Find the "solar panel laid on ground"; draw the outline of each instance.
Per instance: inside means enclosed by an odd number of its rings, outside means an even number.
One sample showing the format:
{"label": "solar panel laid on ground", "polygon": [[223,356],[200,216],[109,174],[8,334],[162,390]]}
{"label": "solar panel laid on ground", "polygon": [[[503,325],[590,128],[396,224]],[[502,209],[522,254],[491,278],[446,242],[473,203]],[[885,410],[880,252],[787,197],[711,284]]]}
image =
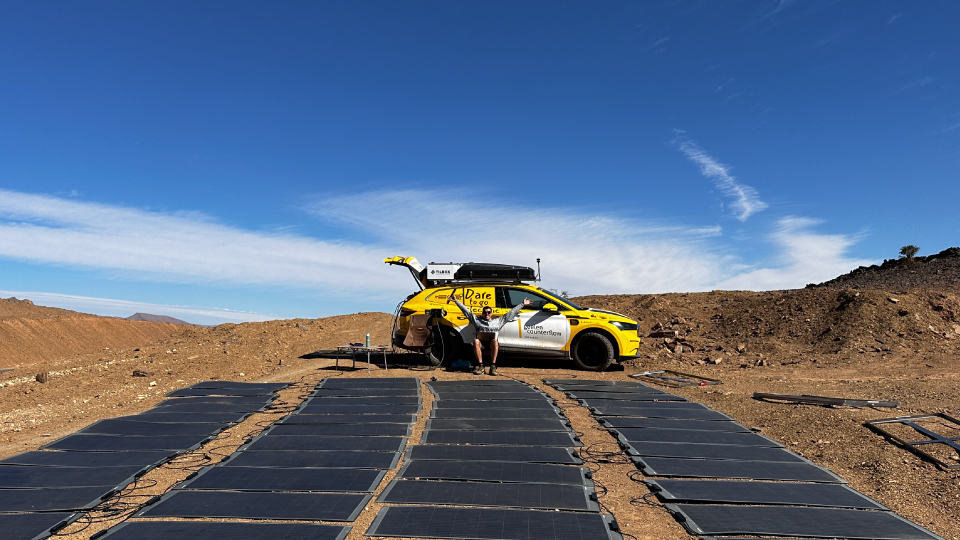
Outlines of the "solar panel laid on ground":
{"label": "solar panel laid on ground", "polygon": [[46,451],[33,451],[15,455],[0,461],[0,465],[15,465],[61,467],[88,467],[92,468],[114,466],[141,465],[145,470],[153,468],[177,453],[170,451],[97,452],[68,452]]}
{"label": "solar panel laid on ground", "polygon": [[299,414],[381,414],[388,411],[394,414],[416,414],[420,409],[420,405],[416,404],[410,405],[329,405],[321,403],[314,403],[309,406],[302,407],[296,412]]}
{"label": "solar panel laid on ground", "polygon": [[167,393],[166,397],[182,397],[205,396],[263,396],[272,394],[274,392],[260,389],[236,388],[185,388]]}
{"label": "solar panel laid on ground", "polygon": [[77,433],[90,434],[102,434],[134,436],[178,435],[204,437],[213,435],[226,428],[228,424],[206,423],[192,423],[186,424],[167,422],[154,422],[133,420],[107,419],[98,421],[78,431]]}
{"label": "solar panel laid on ground", "polygon": [[395,388],[419,388],[420,384],[419,379],[411,377],[405,377],[401,378],[364,378],[348,379],[328,378],[322,381],[318,384],[318,388],[328,389],[331,388],[384,388],[388,387]]}
{"label": "solar panel laid on ground", "polygon": [[192,478],[178,485],[176,489],[205,490],[259,491],[274,491],[293,492],[298,491],[321,492],[372,492],[383,478],[385,471],[374,469],[346,468],[276,468],[254,467],[224,467],[216,466],[204,470]]}
{"label": "solar panel laid on ground", "polygon": [[301,406],[299,410],[305,410],[315,406],[376,406],[382,409],[395,406],[419,406],[421,402],[421,398],[417,396],[407,397],[388,396],[386,397],[328,397],[325,396],[308,398]]}
{"label": "solar panel laid on ground", "polygon": [[109,485],[114,486],[124,486],[132,482],[134,478],[146,471],[147,467],[138,464],[123,466],[109,466],[97,468],[85,467],[60,467],[5,465],[0,466],[0,488],[35,488],[101,486]]}
{"label": "solar panel laid on ground", "polygon": [[534,419],[538,418],[557,419],[561,418],[559,409],[554,408],[550,409],[506,409],[500,408],[496,409],[495,415],[490,409],[482,407],[475,406],[466,408],[434,409],[431,411],[430,418],[445,419],[488,419],[494,416],[499,419]]}
{"label": "solar panel laid on ground", "polygon": [[429,419],[426,424],[425,430],[454,430],[477,431],[525,431],[529,430],[544,431],[569,431],[570,425],[559,418],[551,419],[547,418],[541,419],[523,419],[486,418],[482,419]]}
{"label": "solar panel laid on ground", "polygon": [[406,461],[428,460],[433,461],[465,461],[478,460],[533,463],[550,463],[580,465],[584,462],[568,448],[560,447],[497,446],[492,445],[476,446],[441,445],[413,445],[408,447],[405,456]]}
{"label": "solar panel laid on ground", "polygon": [[70,512],[90,509],[101,503],[103,499],[116,492],[118,486],[57,487],[26,489],[0,488],[0,507],[5,512]]}
{"label": "solar panel laid on ground", "polygon": [[490,445],[546,446],[569,447],[582,446],[581,442],[570,432],[544,431],[447,431],[431,430],[424,433],[421,439],[422,444]]}
{"label": "solar panel laid on ground", "polygon": [[636,405],[629,406],[619,403],[608,405],[603,404],[590,407],[591,412],[599,416],[623,416],[659,418],[733,421],[730,416],[707,408],[699,404],[680,402],[652,402],[647,406],[640,406],[640,402],[632,402]]}
{"label": "solar panel laid on ground", "polygon": [[292,383],[254,383],[234,381],[223,381],[212,380],[208,381],[201,381],[185,388],[194,389],[254,389],[266,392],[275,392],[287,388]]}
{"label": "solar panel laid on ground", "polygon": [[[158,404],[155,410],[159,412],[194,413],[211,413],[215,412],[228,413],[250,413],[260,411],[266,408],[267,403],[256,404],[195,401],[189,398],[178,398],[167,403]],[[189,399],[189,401],[179,401]]]}
{"label": "solar panel laid on ground", "polygon": [[518,510],[486,508],[417,507],[397,506],[381,509],[374,521],[366,532],[366,536],[416,538],[451,538],[481,540],[543,540],[558,539],[597,540],[622,540],[616,522],[608,515],[567,512],[552,512],[536,510]]}
{"label": "solar panel laid on ground", "polygon": [[587,406],[602,405],[609,402],[686,402],[686,398],[669,394],[627,393],[619,393],[613,394],[601,392],[593,392],[569,391],[564,393],[570,398],[579,400],[582,404]]}
{"label": "solar panel laid on ground", "polygon": [[876,540],[943,540],[942,538],[890,512],[849,509],[779,506],[749,506],[670,504],[667,508],[691,534],[745,534]]}
{"label": "solar panel laid on ground", "polygon": [[165,407],[180,407],[190,404],[205,404],[228,405],[240,406],[243,410],[254,411],[273,401],[274,395],[268,396],[210,396],[184,397],[164,400],[156,404],[155,408],[161,409]]}
{"label": "solar panel laid on ground", "polygon": [[786,462],[806,462],[805,459],[783,448],[767,447],[744,447],[728,445],[668,443],[635,441],[623,444],[629,455],[672,458],[680,458],[696,460],[732,460]]}
{"label": "solar panel laid on ground", "polygon": [[567,485],[532,483],[498,483],[490,482],[410,480],[398,479],[392,481],[378,499],[379,503],[434,504],[512,508],[544,509],[599,512],[599,508],[593,488],[582,485]]}
{"label": "solar panel laid on ground", "polygon": [[[487,408],[488,414],[492,415],[494,406],[496,410],[507,409],[513,410],[518,409],[523,409],[549,411],[556,411],[558,410],[553,403],[549,402],[542,398],[538,399],[522,400],[515,400],[507,402],[489,402],[472,400],[438,400],[434,401],[434,408],[439,410],[446,409],[469,408]],[[494,403],[498,403],[498,405],[491,405]]]}
{"label": "solar panel laid on ground", "polygon": [[687,443],[744,446],[783,447],[780,443],[758,434],[754,433],[696,430],[647,428],[617,428],[612,431],[618,434],[618,438],[625,442],[642,441],[650,441],[674,443]]}
{"label": "solar panel laid on ground", "polygon": [[132,437],[117,435],[85,434],[69,435],[41,447],[45,449],[83,451],[99,451],[106,452],[129,451],[158,450],[173,450],[180,451],[191,450],[199,447],[208,439],[191,436],[154,436]]}
{"label": "solar panel laid on ground", "polygon": [[398,451],[402,450],[406,443],[406,437],[361,437],[339,436],[287,436],[283,435],[265,436],[261,435],[255,438],[250,442],[239,448],[244,451],[276,451],[331,450],[353,450]]}
{"label": "solar panel laid on ground", "polygon": [[752,431],[737,422],[729,421],[715,421],[633,417],[607,417],[605,418],[596,418],[601,425],[612,428],[646,428],[679,429],[737,432],[747,433]]}
{"label": "solar panel laid on ground", "polygon": [[885,507],[850,488],[844,485],[832,484],[744,481],[659,479],[644,481],[662,500],[676,502],[739,503],[765,505],[794,505],[857,508],[885,510]]}
{"label": "solar panel laid on ground", "polygon": [[353,521],[371,498],[370,494],[337,493],[263,492],[215,491],[183,491],[170,492],[151,505],[136,513],[136,517],[231,518],[281,520],[326,521]]}
{"label": "solar panel laid on ground", "polygon": [[262,523],[188,522],[173,522],[147,521],[124,523],[112,529],[105,535],[97,538],[104,540],[182,540],[188,538],[193,540],[344,540],[352,527],[336,525],[296,523]]}
{"label": "solar panel laid on ground", "polygon": [[411,429],[411,424],[372,423],[368,424],[361,423],[359,424],[288,424],[276,425],[268,429],[271,435],[304,436],[398,436],[406,437],[410,435]]}
{"label": "solar panel laid on ground", "polygon": [[493,461],[449,461],[445,462],[411,461],[402,467],[396,477],[407,479],[461,480],[486,481],[508,483],[516,482],[585,485],[592,476],[587,468],[551,464]]}
{"label": "solar panel laid on ground", "polygon": [[607,395],[634,394],[663,395],[674,396],[672,394],[663,390],[646,386],[638,387],[608,386],[610,385],[553,385],[553,387],[560,391],[565,393],[570,392],[601,392]]}
{"label": "solar panel laid on ground", "polygon": [[320,388],[310,394],[311,397],[420,397],[419,389],[383,388],[362,388],[352,389],[342,388],[338,389],[334,388],[328,389]]}
{"label": "solar panel laid on ground", "polygon": [[308,450],[310,451],[286,452],[236,452],[229,458],[218,465],[224,467],[336,467],[345,467],[388,470],[393,468],[397,465],[400,456],[399,452],[355,451],[341,450]]}
{"label": "solar panel laid on ground", "polygon": [[53,532],[67,525],[78,518],[81,514],[65,513],[52,513],[16,514],[0,514],[0,529],[5,537],[26,540],[38,540],[46,538]]}
{"label": "solar panel laid on ground", "polygon": [[379,414],[375,413],[369,414],[326,414],[328,415],[298,413],[290,415],[281,419],[275,423],[280,424],[376,424],[380,423],[403,424],[411,424],[416,421],[416,414],[393,414],[385,413]]}
{"label": "solar panel laid on ground", "polygon": [[139,421],[145,421],[163,423],[220,423],[224,424],[239,423],[252,414],[248,412],[180,412],[173,410],[162,410],[152,409],[137,415],[123,418],[135,418]]}

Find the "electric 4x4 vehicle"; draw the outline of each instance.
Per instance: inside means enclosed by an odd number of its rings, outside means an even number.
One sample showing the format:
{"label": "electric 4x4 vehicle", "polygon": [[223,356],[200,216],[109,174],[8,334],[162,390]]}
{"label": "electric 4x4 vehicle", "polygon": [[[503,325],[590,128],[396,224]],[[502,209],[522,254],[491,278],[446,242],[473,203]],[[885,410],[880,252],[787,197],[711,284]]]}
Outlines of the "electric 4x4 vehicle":
{"label": "electric 4x4 vehicle", "polygon": [[[467,346],[475,338],[475,330],[458,308],[447,300],[451,294],[478,314],[487,306],[493,308],[493,317],[500,317],[527,298],[533,302],[530,306],[521,310],[517,318],[503,327],[499,334],[500,355],[507,357],[542,357],[571,358],[580,369],[595,371],[604,370],[615,361],[636,357],[640,341],[637,322],[617,313],[580,307],[569,300],[527,282],[539,280],[530,267],[477,263],[430,263],[425,267],[412,257],[394,257],[383,260],[388,264],[408,267],[421,290],[407,297],[400,307],[394,326],[393,343],[399,348],[424,351],[435,365],[461,358],[471,359],[473,353]],[[406,338],[413,320],[430,330],[429,338],[412,347]]]}

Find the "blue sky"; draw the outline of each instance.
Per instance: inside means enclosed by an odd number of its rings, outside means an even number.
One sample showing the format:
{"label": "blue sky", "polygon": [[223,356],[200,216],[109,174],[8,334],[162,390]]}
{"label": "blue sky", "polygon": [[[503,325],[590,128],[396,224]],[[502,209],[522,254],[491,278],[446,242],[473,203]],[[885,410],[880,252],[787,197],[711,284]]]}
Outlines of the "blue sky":
{"label": "blue sky", "polygon": [[142,310],[209,324],[392,309],[414,286],[407,272],[381,264],[384,257],[412,254],[422,261],[481,261],[531,265],[540,256],[545,287],[582,294],[797,288],[897,255],[901,245],[917,244],[925,255],[958,244],[957,182],[960,160],[960,44],[955,34],[960,5],[946,1],[780,1],[740,2],[130,2],[2,2],[0,10],[0,294],[82,311],[123,316]]}

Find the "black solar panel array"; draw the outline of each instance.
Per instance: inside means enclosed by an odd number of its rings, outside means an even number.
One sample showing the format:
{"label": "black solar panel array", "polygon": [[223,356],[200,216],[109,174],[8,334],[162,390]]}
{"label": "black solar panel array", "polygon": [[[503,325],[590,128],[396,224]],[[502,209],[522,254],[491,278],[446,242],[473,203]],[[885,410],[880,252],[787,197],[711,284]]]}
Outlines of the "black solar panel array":
{"label": "black solar panel array", "polygon": [[932,540],[940,537],[897,516],[881,505],[844,485],[845,481],[833,473],[785,449],[779,443],[756,433],[718,412],[637,382],[570,380],[544,380],[549,384],[580,400],[617,439],[644,474],[651,477],[672,477],[644,480],[666,505],[688,531],[695,535],[723,535],[738,534],[885,540]]}
{"label": "black solar panel array", "polygon": [[[328,379],[321,382],[309,398],[295,411],[247,442],[227,459],[192,476],[154,503],[138,513],[137,517],[160,518],[247,519],[352,522],[359,515],[388,470],[396,466],[421,404],[418,380],[413,378],[396,379]],[[342,539],[351,528],[345,525],[305,525],[278,527],[274,524],[257,524],[243,533],[251,538],[291,538]],[[219,538],[230,537],[228,523],[221,527],[208,521],[195,523],[192,528],[169,524],[160,538],[206,537]],[[109,540],[132,539],[152,531],[144,524],[115,530]]]}
{"label": "black solar panel array", "polygon": [[410,447],[406,455],[407,462],[379,497],[380,502],[396,505],[383,508],[367,532],[367,536],[479,539],[576,538],[606,540],[620,537],[611,516],[601,516],[589,470],[578,466],[583,463],[572,450],[581,444],[553,402],[546,394],[518,381],[484,378],[464,381],[436,381],[427,383],[435,397],[434,408],[419,445]]}
{"label": "black solar panel array", "polygon": [[287,384],[261,385],[220,381],[208,381],[182,391],[172,392],[170,396],[201,396],[170,399],[141,414],[98,421],[72,434],[45,445],[41,451],[26,452],[0,461],[0,527],[4,537],[32,539],[45,538],[77,517],[79,512],[91,509],[153,468],[180,453],[198,447],[232,424],[240,421],[253,412],[264,409],[275,397],[275,392]]}

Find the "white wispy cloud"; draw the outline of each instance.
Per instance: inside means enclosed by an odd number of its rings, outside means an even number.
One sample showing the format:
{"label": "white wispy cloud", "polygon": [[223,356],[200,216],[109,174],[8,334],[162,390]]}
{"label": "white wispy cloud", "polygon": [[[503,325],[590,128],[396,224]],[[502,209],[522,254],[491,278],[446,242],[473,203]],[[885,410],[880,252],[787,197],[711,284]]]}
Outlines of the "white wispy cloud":
{"label": "white wispy cloud", "polygon": [[[766,267],[741,260],[719,226],[670,224],[633,217],[599,215],[574,209],[520,206],[467,191],[375,191],[314,201],[304,209],[318,217],[345,226],[372,239],[365,246],[295,235],[258,232],[227,226],[201,214],[159,212],[0,190],[0,256],[28,262],[100,270],[125,279],[210,284],[277,286],[328,292],[350,311],[351,298],[391,306],[415,287],[407,273],[383,264],[381,259],[395,255],[415,255],[422,261],[493,262],[534,266],[541,257],[545,286],[578,294],[646,293],[709,290],[727,287],[750,289],[801,287],[808,282],[828,279],[863,263],[846,255],[856,237],[814,233],[815,222],[801,218],[783,219],[769,238],[778,256]],[[269,315],[187,306],[173,306],[46,293],[6,291],[7,296],[25,296],[39,303],[83,311],[124,316],[139,311],[169,315],[196,323],[261,320]]]}
{"label": "white wispy cloud", "polygon": [[167,213],[4,190],[0,190],[0,256],[26,261],[116,271],[135,279],[195,283],[264,284],[336,291],[347,289],[359,280],[400,284],[397,278],[381,267],[382,248],[325,240],[285,233],[252,231],[224,225],[200,213]]}
{"label": "white wispy cloud", "polygon": [[725,195],[733,199],[731,204],[736,218],[742,222],[747,220],[750,216],[767,208],[767,204],[762,201],[755,189],[750,186],[740,183],[730,172],[728,167],[720,163],[692,141],[681,131],[677,131],[674,142],[687,158],[699,166],[701,173],[712,180],[717,188]]}
{"label": "white wispy cloud", "polygon": [[38,305],[56,307],[86,313],[94,313],[105,316],[126,317],[138,312],[175,317],[196,324],[216,324],[228,322],[234,323],[273,320],[279,318],[276,316],[244,311],[201,307],[160,304],[46,292],[0,290],[0,296],[28,299]]}
{"label": "white wispy cloud", "polygon": [[822,234],[815,231],[815,227],[823,223],[819,220],[803,217],[789,216],[778,220],[776,228],[768,235],[768,239],[775,247],[776,260],[770,266],[744,270],[737,275],[719,282],[717,289],[773,290],[799,288],[809,283],[819,283],[841,275],[857,267],[875,264],[873,260],[853,258],[847,255],[850,248],[858,239],[857,235]]}

